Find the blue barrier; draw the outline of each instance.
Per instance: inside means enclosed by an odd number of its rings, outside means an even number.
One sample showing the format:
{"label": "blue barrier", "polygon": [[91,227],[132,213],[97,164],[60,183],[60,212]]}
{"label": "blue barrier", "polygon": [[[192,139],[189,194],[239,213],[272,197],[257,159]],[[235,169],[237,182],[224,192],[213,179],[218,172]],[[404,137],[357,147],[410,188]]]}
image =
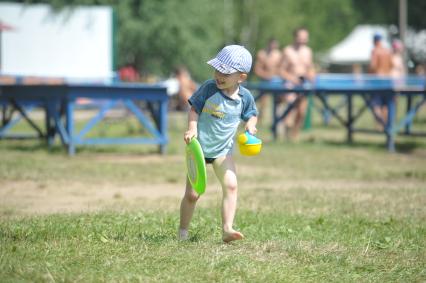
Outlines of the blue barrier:
{"label": "blue barrier", "polygon": [[[49,146],[53,145],[56,134],[67,148],[70,155],[75,154],[76,146],[80,145],[115,144],[157,144],[161,153],[165,153],[165,147],[168,143],[167,130],[167,119],[168,97],[165,87],[157,85],[134,83],[136,84],[120,83],[97,84],[82,83],[78,84],[71,84],[49,85],[45,84],[29,85],[12,84],[8,85],[0,85],[0,103],[3,112],[0,128],[0,138],[18,138],[18,136],[10,133],[10,129],[21,119],[25,119],[38,134],[37,137],[46,139]],[[89,138],[85,137],[95,125],[105,118],[106,112],[114,107],[120,100],[136,117],[138,121],[152,137],[127,137],[107,138],[103,137]],[[89,121],[80,132],[76,132],[75,125],[75,117],[76,101],[80,98],[85,98],[95,101],[105,101],[98,114]],[[44,131],[29,117],[28,113],[35,106],[43,107],[45,114],[45,127]],[[133,101],[142,101],[148,105],[148,111],[151,117],[147,116]],[[12,119],[13,112],[18,112],[18,118]]]}
{"label": "blue barrier", "polygon": [[[277,136],[277,126],[291,111],[298,102],[304,96],[313,96],[319,98],[325,110],[340,122],[347,130],[347,138],[348,142],[352,142],[354,132],[381,133],[386,136],[386,146],[389,151],[395,151],[395,135],[400,133],[407,135],[426,136],[426,133],[415,133],[411,131],[411,125],[415,116],[425,103],[426,97],[426,81],[425,77],[417,76],[408,76],[396,79],[387,77],[382,77],[371,75],[360,75],[344,74],[340,75],[332,74],[321,74],[316,77],[313,83],[308,82],[302,85],[292,86],[285,82],[249,82],[245,84],[246,87],[259,92],[256,99],[264,95],[272,95],[274,99],[272,114],[273,118],[271,129],[275,139]],[[371,111],[378,122],[382,124],[384,130],[380,131],[368,129],[355,128],[355,121],[368,109]],[[372,100],[375,95],[380,95],[386,103],[388,110],[387,124],[375,114],[372,108]],[[286,109],[281,113],[277,113],[277,104],[275,98],[289,93],[296,93],[300,94],[293,103],[289,103]],[[327,98],[330,95],[339,95],[344,97],[347,111],[347,116],[343,117],[339,112],[337,108],[330,105]],[[405,97],[407,100],[407,109],[406,114],[397,124],[396,117],[396,96]],[[364,105],[356,113],[354,108],[353,97],[358,96],[363,97]],[[413,97],[420,97],[420,101],[415,104],[413,102]],[[405,133],[399,132],[405,127]],[[339,104],[339,109],[343,106]]]}

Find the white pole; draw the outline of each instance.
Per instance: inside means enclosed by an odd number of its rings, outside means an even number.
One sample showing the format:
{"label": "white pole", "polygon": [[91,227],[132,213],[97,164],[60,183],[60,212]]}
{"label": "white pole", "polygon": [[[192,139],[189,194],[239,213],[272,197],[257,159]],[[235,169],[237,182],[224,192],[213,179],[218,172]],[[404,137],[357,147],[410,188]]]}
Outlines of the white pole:
{"label": "white pole", "polygon": [[407,61],[406,42],[407,20],[407,0],[399,0],[399,30],[400,38],[402,42],[404,47],[403,52],[405,68],[407,65]]}

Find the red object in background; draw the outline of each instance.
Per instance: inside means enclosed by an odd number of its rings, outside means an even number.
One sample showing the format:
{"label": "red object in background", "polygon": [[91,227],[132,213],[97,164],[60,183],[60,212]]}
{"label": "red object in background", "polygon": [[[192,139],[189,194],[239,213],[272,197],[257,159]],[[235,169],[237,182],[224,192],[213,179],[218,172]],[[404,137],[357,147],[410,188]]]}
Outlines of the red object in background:
{"label": "red object in background", "polygon": [[0,21],[0,31],[10,31],[15,29],[14,27]]}
{"label": "red object in background", "polygon": [[137,70],[132,66],[126,66],[119,69],[119,76],[121,81],[132,82],[138,81],[139,79],[139,74]]}

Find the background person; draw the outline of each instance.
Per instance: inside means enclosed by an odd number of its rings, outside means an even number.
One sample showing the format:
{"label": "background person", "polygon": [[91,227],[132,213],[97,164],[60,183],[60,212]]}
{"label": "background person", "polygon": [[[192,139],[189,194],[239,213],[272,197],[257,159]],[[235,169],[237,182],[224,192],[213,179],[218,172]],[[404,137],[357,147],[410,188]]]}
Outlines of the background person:
{"label": "background person", "polygon": [[382,36],[379,34],[375,34],[373,38],[373,42],[374,46],[371,55],[370,63],[369,68],[370,66],[370,72],[379,76],[389,76],[392,69],[392,55],[389,49],[384,46],[382,42]]}
{"label": "background person", "polygon": [[399,39],[394,39],[392,43],[392,68],[390,72],[391,76],[394,78],[401,78],[405,76],[406,74],[406,70],[405,66],[403,53],[404,49],[404,47],[402,43]]}
{"label": "background person", "polygon": [[[275,38],[270,39],[266,48],[260,50],[257,54],[255,63],[254,67],[254,71],[255,75],[263,81],[281,81],[280,74],[280,66],[282,59],[282,54],[279,48],[279,43]],[[260,107],[259,115],[259,119],[261,119],[266,107],[267,96],[263,95],[259,100],[259,109]]]}
{"label": "background person", "polygon": [[[299,86],[308,81],[313,81],[315,76],[315,71],[313,61],[313,54],[311,48],[307,45],[309,41],[309,33],[307,29],[303,27],[300,27],[293,31],[293,43],[287,46],[283,50],[283,58],[280,70],[280,74],[283,79],[287,81],[289,86]],[[295,115],[294,120],[294,124],[291,130],[290,137],[293,139],[297,139],[305,117],[307,105],[307,100],[305,96],[301,94],[293,94],[288,96],[289,103],[295,100],[297,95],[301,99],[295,106],[294,110]]]}
{"label": "background person", "polygon": [[121,67],[118,71],[119,79],[124,82],[135,82],[140,81],[140,75],[136,67],[136,64],[135,59],[133,55],[128,55],[126,59],[126,64]]}
{"label": "background person", "polygon": [[[374,74],[383,79],[390,78],[391,73],[392,69],[392,55],[390,50],[383,45],[382,40],[382,36],[379,34],[374,34],[373,41],[374,47],[371,53],[371,58],[369,67],[372,74]],[[388,110],[386,105],[386,101],[385,97],[381,94],[373,95],[372,102],[373,110],[376,116],[382,120],[385,126],[387,124]],[[383,131],[383,125],[379,124],[379,128]]]}
{"label": "background person", "polygon": [[197,84],[193,81],[189,72],[186,66],[180,66],[176,68],[175,73],[175,77],[178,83],[178,88],[177,97],[178,101],[177,106],[177,110],[188,110],[189,108],[188,100],[195,91],[197,87]]}

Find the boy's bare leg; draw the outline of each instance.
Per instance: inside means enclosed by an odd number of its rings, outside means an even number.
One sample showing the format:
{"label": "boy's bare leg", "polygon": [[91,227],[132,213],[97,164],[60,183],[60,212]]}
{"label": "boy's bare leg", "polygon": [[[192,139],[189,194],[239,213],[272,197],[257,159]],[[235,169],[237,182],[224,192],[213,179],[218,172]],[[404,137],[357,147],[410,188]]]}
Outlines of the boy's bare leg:
{"label": "boy's bare leg", "polygon": [[185,194],[181,202],[180,213],[180,218],[179,235],[178,235],[180,239],[184,240],[188,239],[188,232],[189,226],[196,204],[197,201],[199,197],[192,188],[188,179],[187,178],[186,185]]}
{"label": "boy's bare leg", "polygon": [[221,184],[223,193],[222,210],[223,237],[223,241],[227,243],[235,240],[239,240],[245,237],[239,232],[233,229],[233,223],[236,211],[237,199],[237,179],[235,165],[232,156],[227,156],[216,159],[213,164],[213,167],[216,175]]}

